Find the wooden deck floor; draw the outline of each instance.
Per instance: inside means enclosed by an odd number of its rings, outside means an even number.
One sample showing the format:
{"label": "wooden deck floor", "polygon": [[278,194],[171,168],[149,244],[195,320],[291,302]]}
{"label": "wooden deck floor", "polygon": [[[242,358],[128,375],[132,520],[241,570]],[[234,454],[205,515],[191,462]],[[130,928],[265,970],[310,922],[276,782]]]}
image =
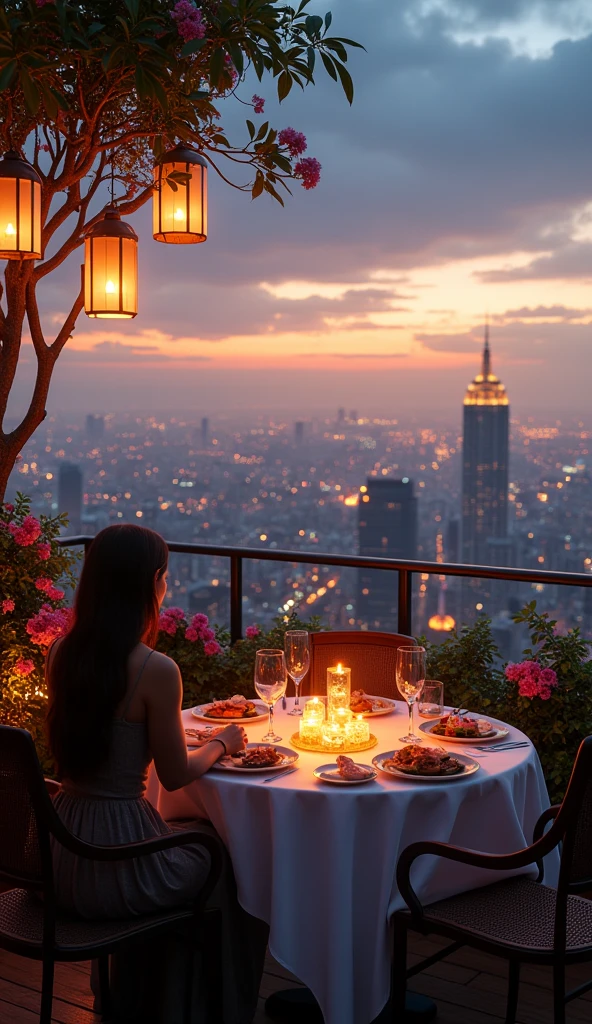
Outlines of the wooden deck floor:
{"label": "wooden deck floor", "polygon": [[[433,997],[438,1006],[438,1024],[503,1024],[506,987],[506,967],[503,962],[487,955],[465,949],[413,979],[411,989]],[[0,1024],[37,1024],[40,982],[40,966],[0,950]],[[57,965],[53,1019],[58,1024],[98,1024],[100,1018],[92,1012],[88,964]],[[549,970],[533,967],[525,967],[523,973],[517,1024],[552,1024],[550,1005],[551,978]],[[268,957],[260,994],[259,1007],[254,1024],[270,1024],[264,1009],[265,999],[273,992],[299,983],[272,958]],[[568,1024],[588,1023],[592,1018],[592,992],[568,1006]],[[436,944],[432,940],[414,937],[411,943],[410,963],[434,951]],[[592,969],[584,965],[570,969],[569,982],[571,988],[590,977]],[[166,1024],[179,1024],[172,1020]]]}

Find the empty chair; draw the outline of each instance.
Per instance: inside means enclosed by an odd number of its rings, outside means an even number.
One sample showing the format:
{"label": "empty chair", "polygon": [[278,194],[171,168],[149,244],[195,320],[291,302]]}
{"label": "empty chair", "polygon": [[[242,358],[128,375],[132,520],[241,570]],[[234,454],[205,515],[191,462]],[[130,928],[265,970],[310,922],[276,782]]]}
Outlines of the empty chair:
{"label": "empty chair", "polygon": [[326,690],[326,669],[339,663],[352,668],[352,689],[362,689],[373,695],[395,699],[399,697],[396,682],[396,651],[400,646],[416,645],[412,637],[382,632],[360,631],[314,633],[310,635],[311,655],[310,669],[302,684],[303,695],[324,694]]}

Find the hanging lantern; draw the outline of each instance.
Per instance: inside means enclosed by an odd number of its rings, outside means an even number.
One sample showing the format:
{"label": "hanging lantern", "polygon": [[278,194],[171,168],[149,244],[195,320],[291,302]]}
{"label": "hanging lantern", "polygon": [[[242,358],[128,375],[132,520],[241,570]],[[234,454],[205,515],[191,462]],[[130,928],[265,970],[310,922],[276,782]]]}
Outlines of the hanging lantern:
{"label": "hanging lantern", "polygon": [[41,178],[33,166],[14,151],[8,151],[0,162],[0,259],[41,259]]}
{"label": "hanging lantern", "polygon": [[137,313],[137,256],[138,238],[133,228],[126,222],[121,220],[120,215],[115,207],[105,209],[104,217],[89,229],[85,238],[84,289],[85,311],[88,316],[94,318],[134,318]]}
{"label": "hanging lantern", "polygon": [[[158,241],[177,244],[190,244],[204,242],[207,237],[207,162],[200,154],[188,147],[179,145],[165,154],[154,168],[155,188],[153,202],[153,238]],[[167,183],[167,177],[177,172],[187,177],[176,180],[172,177],[173,187]]]}

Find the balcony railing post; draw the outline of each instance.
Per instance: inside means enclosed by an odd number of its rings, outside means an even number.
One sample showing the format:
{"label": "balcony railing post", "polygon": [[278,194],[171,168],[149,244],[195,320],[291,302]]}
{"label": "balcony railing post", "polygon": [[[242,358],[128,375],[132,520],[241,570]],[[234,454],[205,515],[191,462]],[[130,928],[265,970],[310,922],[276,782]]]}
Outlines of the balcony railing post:
{"label": "balcony railing post", "polygon": [[242,558],[235,554],[231,555],[230,596],[230,624],[231,640],[233,643],[242,638]]}
{"label": "balcony railing post", "polygon": [[400,634],[411,635],[412,623],[412,572],[405,569],[400,569],[398,575],[398,616],[397,629]]}

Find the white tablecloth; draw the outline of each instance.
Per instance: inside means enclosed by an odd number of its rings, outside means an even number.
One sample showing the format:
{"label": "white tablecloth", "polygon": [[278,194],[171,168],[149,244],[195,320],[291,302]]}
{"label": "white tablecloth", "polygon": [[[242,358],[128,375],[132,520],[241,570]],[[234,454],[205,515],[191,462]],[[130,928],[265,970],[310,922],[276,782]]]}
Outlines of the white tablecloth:
{"label": "white tablecloth", "polygon": [[[210,818],[229,850],[236,876],[239,901],[246,911],[270,924],[269,946],[273,956],[311,989],[322,1009],[326,1024],[370,1024],[389,998],[389,916],[403,904],[394,881],[398,854],[413,841],[432,839],[491,853],[508,853],[530,844],[536,820],[549,803],[537,753],[530,747],[482,757],[480,770],[470,777],[442,783],[399,781],[381,774],[376,781],[357,787],[337,787],[314,780],[313,769],[332,760],[331,755],[300,752],[300,770],[267,785],[261,781],[266,775],[231,775],[214,770],[177,793],[166,793],[152,770],[147,796],[165,818],[198,816]],[[431,857],[422,857],[414,867],[413,884],[425,903],[493,881],[502,876]],[[355,758],[368,764],[376,753],[402,746],[398,738],[407,731],[407,707],[398,703],[397,714],[371,719],[371,730],[379,740],[375,748]],[[274,723],[286,746],[298,728],[298,718],[288,716],[278,705]],[[250,741],[259,741],[266,730],[266,722],[247,726]],[[557,857],[548,858],[545,881],[556,885]],[[525,738],[518,730],[511,729],[511,738]],[[188,723],[196,724],[189,711],[183,713]]]}

